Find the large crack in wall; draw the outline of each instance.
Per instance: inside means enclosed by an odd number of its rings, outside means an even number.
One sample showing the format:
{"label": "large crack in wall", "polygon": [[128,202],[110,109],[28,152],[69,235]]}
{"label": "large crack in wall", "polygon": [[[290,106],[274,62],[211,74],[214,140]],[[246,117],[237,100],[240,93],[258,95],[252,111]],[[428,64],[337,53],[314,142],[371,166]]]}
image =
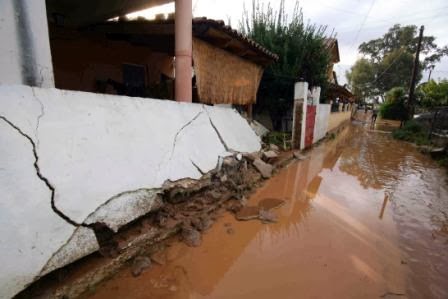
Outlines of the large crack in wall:
{"label": "large crack in wall", "polygon": [[41,173],[38,162],[40,157],[38,156],[35,143],[31,137],[25,133],[17,126],[5,117],[0,114],[0,118],[15,130],[21,135],[28,140],[32,147],[33,156],[35,161],[34,161],[33,165],[35,169],[36,173],[38,177],[46,186],[50,191],[51,195],[51,207],[54,212],[60,217],[68,223],[73,226],[78,227],[82,225],[76,222],[70,218],[57,208],[54,201],[55,195],[55,188],[45,176]]}
{"label": "large crack in wall", "polygon": [[[51,208],[59,217],[69,224],[78,228],[81,227],[92,229],[94,233],[99,246],[99,247],[108,246],[109,244],[107,237],[115,232],[104,223],[100,222],[96,222],[87,224],[83,222],[79,223],[75,221],[65,214],[56,206],[55,201],[55,194],[56,190],[47,177],[44,176],[41,171],[39,165],[39,157],[37,151],[36,143],[34,141],[29,135],[25,133],[17,126],[3,115],[0,115],[0,119],[2,120],[15,130],[22,136],[29,141],[32,147],[33,157],[34,155],[34,161],[33,165],[35,169],[37,177],[43,182],[50,191],[51,197],[50,195]],[[39,116],[42,117],[43,113]]]}
{"label": "large crack in wall", "polygon": [[224,147],[226,151],[232,150],[227,146],[227,145],[224,140],[219,131],[213,122],[207,110],[206,110],[208,117],[210,121],[210,123],[212,127],[216,133],[220,141]]}

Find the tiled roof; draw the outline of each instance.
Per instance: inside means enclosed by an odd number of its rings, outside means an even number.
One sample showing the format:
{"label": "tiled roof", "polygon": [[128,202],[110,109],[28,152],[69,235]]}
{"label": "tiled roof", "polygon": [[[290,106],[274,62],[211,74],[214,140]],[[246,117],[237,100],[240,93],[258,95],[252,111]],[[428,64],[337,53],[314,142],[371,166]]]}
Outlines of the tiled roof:
{"label": "tiled roof", "polygon": [[216,29],[222,31],[226,33],[232,37],[239,40],[244,43],[249,47],[256,51],[261,53],[271,58],[272,60],[276,61],[280,58],[278,55],[270,51],[253,40],[245,36],[236,30],[225,24],[224,21],[220,20],[209,19],[205,17],[193,18],[193,27],[196,25],[207,25]]}

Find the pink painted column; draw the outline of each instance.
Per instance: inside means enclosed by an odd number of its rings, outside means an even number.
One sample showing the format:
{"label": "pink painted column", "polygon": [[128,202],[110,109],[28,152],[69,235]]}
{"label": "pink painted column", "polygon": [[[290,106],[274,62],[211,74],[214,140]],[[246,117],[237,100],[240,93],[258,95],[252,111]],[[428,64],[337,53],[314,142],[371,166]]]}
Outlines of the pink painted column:
{"label": "pink painted column", "polygon": [[176,0],[175,3],[175,101],[192,102],[192,0]]}

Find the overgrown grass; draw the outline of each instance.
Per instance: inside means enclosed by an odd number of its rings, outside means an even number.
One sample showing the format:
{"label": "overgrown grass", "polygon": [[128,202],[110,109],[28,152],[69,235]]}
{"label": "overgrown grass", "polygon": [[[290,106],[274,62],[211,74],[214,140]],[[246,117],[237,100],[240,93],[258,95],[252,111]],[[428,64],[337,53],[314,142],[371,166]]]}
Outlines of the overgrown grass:
{"label": "overgrown grass", "polygon": [[[392,134],[393,138],[410,142],[414,143],[420,146],[423,145],[431,145],[431,141],[428,137],[428,133],[426,129],[422,125],[417,122],[413,121],[408,121],[403,128],[395,130]],[[443,153],[436,155],[431,155],[432,158],[441,166],[448,170],[448,153],[446,149]]]}
{"label": "overgrown grass", "polygon": [[279,132],[277,131],[272,131],[267,134],[267,135],[263,137],[263,141],[267,144],[274,144],[286,150],[290,148],[291,144],[290,145],[291,135],[290,133]]}
{"label": "overgrown grass", "polygon": [[418,145],[430,145],[431,143],[428,137],[428,133],[424,127],[418,123],[414,121],[407,121],[404,127],[396,130],[392,133],[393,138],[410,142],[414,143]]}

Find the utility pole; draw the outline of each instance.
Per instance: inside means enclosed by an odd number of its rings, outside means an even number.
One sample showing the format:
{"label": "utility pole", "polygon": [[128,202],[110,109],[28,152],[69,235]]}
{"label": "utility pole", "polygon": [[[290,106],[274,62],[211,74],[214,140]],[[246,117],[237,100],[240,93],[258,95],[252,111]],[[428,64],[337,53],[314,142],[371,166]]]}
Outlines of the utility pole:
{"label": "utility pole", "polygon": [[429,73],[427,82],[428,80],[428,83],[431,79],[432,71],[434,70],[435,66],[436,65],[431,65],[429,68]]}
{"label": "utility pole", "polygon": [[414,114],[414,95],[416,82],[416,78],[418,71],[419,61],[419,57],[421,46],[423,35],[424,27],[423,24],[420,28],[420,30],[417,48],[416,50],[415,57],[410,85],[408,103],[408,109],[409,119],[412,119]]}

